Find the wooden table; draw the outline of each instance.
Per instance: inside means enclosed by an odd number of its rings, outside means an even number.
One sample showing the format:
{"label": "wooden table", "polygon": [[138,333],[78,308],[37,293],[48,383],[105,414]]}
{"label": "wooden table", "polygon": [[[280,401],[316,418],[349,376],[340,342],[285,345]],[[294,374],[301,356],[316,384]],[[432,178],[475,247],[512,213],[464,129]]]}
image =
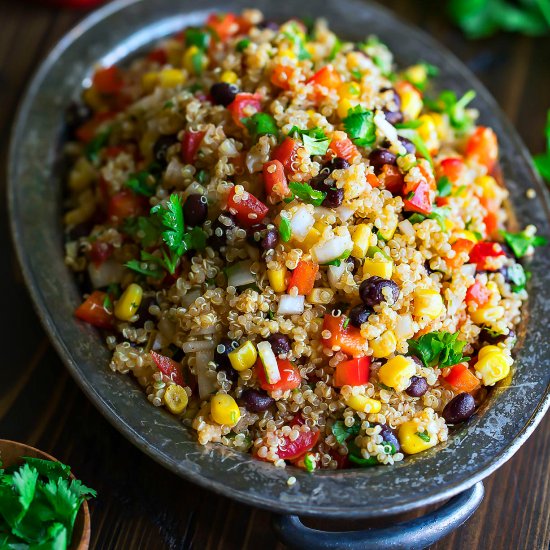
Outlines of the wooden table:
{"label": "wooden table", "polygon": [[[269,513],[244,506],[201,489],[176,477],[142,454],[113,429],[87,400],[67,373],[44,333],[35,315],[11,250],[5,205],[2,200],[0,215],[0,240],[5,260],[2,271],[3,288],[0,297],[3,355],[0,371],[0,437],[26,442],[50,453],[69,464],[84,482],[98,490],[99,496],[92,504],[92,548],[262,548],[267,550],[278,546],[271,529]],[[439,2],[428,0],[417,2],[392,0],[384,2],[406,19],[425,28],[460,57],[485,83],[514,123],[532,151],[542,151],[545,114],[550,102],[550,38],[536,39],[507,35],[470,43],[446,21]],[[550,542],[550,494],[549,490],[550,420],[549,415],[517,455],[485,482],[487,494],[481,507],[473,518],[449,537],[433,547],[439,549],[547,549]],[[0,166],[5,166],[8,133],[16,105],[33,71],[49,49],[84,13],[46,8],[31,3],[0,0]]]}

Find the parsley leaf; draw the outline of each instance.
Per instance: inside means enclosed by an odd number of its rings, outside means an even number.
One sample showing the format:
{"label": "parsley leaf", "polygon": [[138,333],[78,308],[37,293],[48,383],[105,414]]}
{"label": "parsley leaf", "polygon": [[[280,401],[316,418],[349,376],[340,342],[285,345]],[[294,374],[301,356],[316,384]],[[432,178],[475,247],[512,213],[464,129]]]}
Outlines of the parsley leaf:
{"label": "parsley leaf", "polygon": [[409,352],[415,355],[420,359],[426,367],[435,367],[442,368],[449,367],[469,359],[462,356],[462,350],[467,343],[458,339],[458,333],[453,334],[443,331],[427,333],[416,340],[408,339],[409,348]]}
{"label": "parsley leaf", "polygon": [[241,119],[244,125],[245,125],[253,140],[255,141],[261,136],[270,134],[270,135],[278,136],[278,127],[273,117],[267,113],[262,112],[258,112],[250,117]]}
{"label": "parsley leaf", "polygon": [[147,263],[136,260],[130,260],[123,265],[131,270],[136,272],[147,277],[150,277],[158,279],[163,277],[164,273],[157,269],[153,269],[149,267]]}
{"label": "parsley leaf", "polygon": [[343,444],[347,439],[351,437],[355,438],[359,434],[360,428],[360,424],[357,420],[351,427],[347,427],[343,421],[337,421],[333,424],[331,429],[334,436],[336,440],[339,444]]}
{"label": "parsley leaf", "polygon": [[281,216],[280,220],[279,229],[279,233],[283,242],[289,242],[289,241],[291,237],[291,229],[290,222],[287,217]]}
{"label": "parsley leaf", "polygon": [[326,193],[324,192],[313,189],[310,185],[306,183],[294,182],[289,182],[289,188],[295,196],[304,202],[312,204],[319,207],[326,197]]}
{"label": "parsley leaf", "polygon": [[452,127],[462,132],[467,130],[473,123],[473,119],[465,110],[467,105],[474,99],[476,95],[475,91],[471,90],[467,92],[459,99],[454,91],[448,90],[443,90],[435,101],[430,100],[426,100],[426,105],[436,112],[447,113]]}
{"label": "parsley leaf", "polygon": [[503,231],[502,232],[505,241],[511,249],[516,258],[521,258],[527,254],[531,247],[538,247],[548,245],[548,240],[544,237],[536,235],[531,236],[526,234],[525,231],[518,233],[510,233]]}
{"label": "parsley leaf", "polygon": [[343,119],[344,127],[346,132],[356,145],[366,147],[371,145],[376,141],[374,118],[373,112],[359,105],[348,110],[348,115]]}
{"label": "parsley leaf", "polygon": [[147,197],[151,197],[154,193],[154,177],[152,186],[150,182],[151,174],[146,171],[141,171],[131,175],[126,182],[125,185],[137,194],[139,194]]}
{"label": "parsley leaf", "polygon": [[445,197],[450,195],[452,190],[452,184],[447,176],[443,176],[438,180],[437,185],[438,193],[440,197]]}
{"label": "parsley leaf", "polygon": [[431,438],[430,437],[427,433],[423,432],[416,432],[415,435],[416,435],[424,441],[426,442],[430,442]]}

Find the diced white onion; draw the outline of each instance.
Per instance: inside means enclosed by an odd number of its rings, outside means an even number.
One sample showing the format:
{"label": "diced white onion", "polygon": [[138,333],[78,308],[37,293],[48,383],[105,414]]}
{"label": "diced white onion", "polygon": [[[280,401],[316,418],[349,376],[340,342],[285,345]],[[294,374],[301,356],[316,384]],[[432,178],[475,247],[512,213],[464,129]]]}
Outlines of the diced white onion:
{"label": "diced white onion", "polygon": [[346,269],[345,261],[338,266],[328,266],[328,278],[330,285],[334,288],[336,288],[337,284],[340,280]]}
{"label": "diced white onion", "polygon": [[351,251],[353,247],[353,243],[349,235],[345,235],[335,236],[330,240],[321,244],[316,244],[311,251],[313,257],[317,263],[322,264],[329,262],[342,257],[346,251]]}
{"label": "diced white onion", "polygon": [[406,339],[411,338],[414,334],[413,322],[410,315],[401,315],[397,317],[395,328],[395,333],[398,339]]}
{"label": "diced white onion", "polygon": [[266,341],[263,341],[257,344],[257,349],[264,368],[266,379],[269,384],[273,384],[279,381],[281,377],[276,357],[273,351],[270,343]]}
{"label": "diced white onion", "polygon": [[176,331],[176,325],[171,321],[165,317],[162,317],[158,323],[158,327],[160,332],[163,336],[168,342],[172,341],[175,335]]}
{"label": "diced white onion", "polygon": [[466,276],[471,277],[475,277],[477,267],[476,264],[471,263],[469,264],[465,264],[461,266],[461,272]]}
{"label": "diced white onion", "polygon": [[302,295],[295,296],[287,295],[282,295],[279,300],[278,308],[277,313],[283,315],[288,315],[299,314],[303,313],[304,309],[304,303],[305,297]]}
{"label": "diced white onion", "polygon": [[290,222],[291,231],[292,237],[299,241],[303,241],[315,223],[315,219],[305,206],[297,209],[294,213]]}
{"label": "diced white onion", "polygon": [[185,180],[183,172],[183,168],[184,166],[177,157],[173,157],[167,167],[165,172],[164,177],[165,182],[171,185],[177,185],[185,183]]}
{"label": "diced white onion", "polygon": [[227,269],[228,286],[238,287],[248,285],[256,282],[256,277],[251,271],[252,261],[243,261],[234,265]]}
{"label": "diced white onion", "polygon": [[91,283],[94,288],[102,288],[121,281],[124,271],[123,265],[113,259],[109,259],[97,266],[92,261],[88,266],[88,271]]}
{"label": "diced white onion", "polygon": [[218,150],[221,154],[230,157],[234,157],[239,154],[234,140],[229,138],[224,140],[219,147]]}
{"label": "diced white onion", "polygon": [[208,364],[213,361],[214,355],[214,350],[208,350],[204,351],[200,351],[196,354],[195,371],[197,376],[197,380],[200,399],[204,399],[216,391],[217,387],[215,373],[208,368]]}
{"label": "diced white onion", "polygon": [[197,298],[201,296],[201,291],[198,289],[191,289],[182,297],[181,302],[182,306],[186,308],[187,308],[193,304]]}
{"label": "diced white onion", "polygon": [[401,232],[406,236],[410,237],[414,237],[415,236],[415,232],[413,226],[409,220],[405,219],[398,224],[398,226]]}
{"label": "diced white onion", "polygon": [[214,323],[208,326],[192,332],[193,335],[210,335],[215,334],[218,330],[218,326]]}
{"label": "diced white onion", "polygon": [[338,217],[341,221],[345,222],[351,218],[354,214],[354,210],[346,206],[341,206],[335,209]]}
{"label": "diced white onion", "polygon": [[213,340],[196,340],[194,341],[189,341],[182,343],[182,349],[184,353],[194,353],[202,351],[213,350],[217,346]]}

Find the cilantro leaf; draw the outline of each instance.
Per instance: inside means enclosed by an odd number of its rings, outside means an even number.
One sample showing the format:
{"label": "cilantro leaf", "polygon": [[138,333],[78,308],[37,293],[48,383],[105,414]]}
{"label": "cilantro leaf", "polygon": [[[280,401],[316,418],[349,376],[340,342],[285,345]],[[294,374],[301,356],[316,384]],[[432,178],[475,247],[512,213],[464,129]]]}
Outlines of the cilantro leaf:
{"label": "cilantro leaf", "polygon": [[316,466],[315,461],[312,457],[308,452],[304,458],[304,465],[306,469],[310,473],[314,471]]}
{"label": "cilantro leaf", "polygon": [[154,193],[154,184],[155,182],[153,177],[153,186],[150,182],[152,177],[150,173],[146,171],[142,171],[131,175],[125,183],[126,186],[136,193],[147,197],[151,197]]}
{"label": "cilantro leaf", "polygon": [[447,207],[442,207],[432,206],[432,212],[428,216],[428,218],[436,220],[440,226],[442,231],[447,232],[447,228],[445,223],[445,219],[449,216],[451,210]]}
{"label": "cilantro leaf", "polygon": [[527,281],[527,277],[524,269],[522,265],[518,263],[512,265],[507,267],[507,275],[510,282],[512,283],[511,286],[513,292],[516,293],[520,292],[525,289]]}
{"label": "cilantro leaf", "polygon": [[196,250],[198,251],[206,249],[206,234],[200,227],[194,226],[193,228],[185,233],[183,237],[183,241],[186,247],[186,251],[189,250]]}
{"label": "cilantro leaf", "polygon": [[185,252],[183,243],[184,231],[184,222],[181,198],[177,194],[172,194],[169,198],[166,208],[159,204],[151,209],[151,214],[159,214],[161,220],[166,229],[162,234],[162,238],[170,250],[175,252],[180,256]]}
{"label": "cilantro leaf", "polygon": [[527,254],[531,247],[538,247],[548,245],[548,240],[544,237],[536,235],[527,235],[525,231],[518,233],[512,233],[501,231],[505,241],[511,249],[516,258],[521,258]]}
{"label": "cilantro leaf", "polygon": [[289,188],[295,196],[304,202],[312,204],[316,206],[320,206],[326,197],[326,193],[324,192],[313,189],[310,185],[306,183],[294,182],[289,182]]}
{"label": "cilantro leaf", "polygon": [[341,40],[337,37],[335,37],[335,40],[328,57],[328,61],[333,61],[342,48],[342,44]]}
{"label": "cilantro leaf", "polygon": [[304,44],[305,40],[302,32],[296,23],[297,22],[291,22],[287,25],[284,26],[287,27],[282,34],[292,42],[295,49],[298,60],[303,60],[311,58],[311,54],[307,51]]}
{"label": "cilantro leaf", "polygon": [[238,52],[244,52],[252,41],[248,38],[244,38],[244,39],[239,40],[236,45],[236,48]]}
{"label": "cilantro leaf", "polygon": [[403,123],[398,123],[394,125],[396,129],[416,129],[422,126],[423,122],[419,120],[409,120],[411,121],[401,122]]}
{"label": "cilantro leaf", "polygon": [[424,365],[431,368],[436,366],[441,369],[451,366],[470,359],[462,356],[462,350],[467,343],[458,339],[458,333],[452,334],[445,331],[438,331],[425,334],[416,340],[408,339],[409,348],[409,352],[421,359]]}
{"label": "cilantro leaf", "polygon": [[86,146],[85,150],[85,154],[88,159],[93,163],[97,162],[101,149],[106,145],[111,134],[112,128],[109,127],[96,135],[90,140]]}
{"label": "cilantro leaf", "polygon": [[360,423],[356,421],[351,427],[347,427],[343,421],[336,421],[332,426],[331,430],[335,438],[339,444],[343,444],[347,439],[351,437],[355,438],[359,434],[360,428]]}
{"label": "cilantro leaf", "polygon": [[436,100],[426,100],[426,105],[434,111],[447,114],[449,118],[452,127],[462,132],[467,130],[473,124],[473,120],[468,114],[465,109],[468,104],[474,99],[476,95],[475,91],[471,90],[467,92],[459,99],[454,91],[444,89]]}
{"label": "cilantro leaf", "polygon": [[317,155],[325,155],[330,144],[330,141],[323,130],[321,128],[317,127],[310,129],[303,130],[298,128],[297,126],[293,126],[288,134],[290,136],[300,136],[302,140],[305,149],[310,156]]}
{"label": "cilantro leaf", "polygon": [[241,119],[244,125],[245,125],[253,140],[255,141],[261,136],[270,134],[270,135],[278,136],[278,127],[273,117],[267,113],[262,112],[258,112],[250,117]]}
{"label": "cilantro leaf", "polygon": [[209,47],[211,36],[209,33],[205,32],[198,28],[190,27],[185,30],[185,40],[186,46],[197,46],[201,50],[205,50]]}
{"label": "cilantro leaf", "polygon": [[123,227],[124,232],[136,238],[144,248],[148,248],[156,244],[160,238],[162,230],[162,225],[157,217],[151,217],[139,216],[141,217],[127,218],[125,221]]}
{"label": "cilantro leaf", "polygon": [[550,110],[548,110],[547,115],[547,120],[545,128],[546,144],[546,152],[538,155],[534,156],[534,162],[537,169],[541,176],[550,183]]}
{"label": "cilantro leaf", "polygon": [[374,119],[374,115],[372,111],[359,105],[348,110],[348,114],[343,120],[345,131],[356,145],[366,147],[372,145],[376,140]]}
{"label": "cilantro leaf", "polygon": [[145,262],[141,262],[137,260],[130,260],[123,265],[131,270],[136,272],[147,277],[150,277],[158,279],[163,277],[164,273],[157,269],[153,269],[149,268]]}
{"label": "cilantro leaf", "polygon": [[447,176],[443,176],[438,180],[437,185],[438,193],[440,197],[445,197],[450,195],[452,190],[452,184]]}
{"label": "cilantro leaf", "polygon": [[34,468],[25,463],[20,467],[18,471],[14,472],[12,476],[12,483],[14,488],[18,493],[18,499],[24,511],[27,511],[34,497],[38,478],[38,471]]}
{"label": "cilantro leaf", "polygon": [[289,241],[291,237],[291,229],[290,222],[287,217],[281,216],[280,220],[279,229],[279,233],[283,242],[289,242]]}
{"label": "cilantro leaf", "polygon": [[69,477],[71,469],[70,467],[60,462],[56,462],[30,457],[24,457],[25,463],[36,469],[40,476],[56,478],[60,477],[65,479]]}
{"label": "cilantro leaf", "polygon": [[321,265],[330,266],[336,266],[336,267],[340,266],[342,261],[346,260],[350,255],[351,254],[351,250],[345,250],[339,257],[326,263]]}

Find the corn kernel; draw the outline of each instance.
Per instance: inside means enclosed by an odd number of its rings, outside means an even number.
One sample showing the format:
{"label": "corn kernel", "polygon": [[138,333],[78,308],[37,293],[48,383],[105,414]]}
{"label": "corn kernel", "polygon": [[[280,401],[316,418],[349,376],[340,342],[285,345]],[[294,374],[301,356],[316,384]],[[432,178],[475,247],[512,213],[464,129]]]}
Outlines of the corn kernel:
{"label": "corn kernel", "polygon": [[181,414],[186,408],[188,404],[188,397],[187,393],[183,387],[176,384],[170,384],[166,389],[163,398],[164,403],[170,412],[177,415]]}
{"label": "corn kernel", "polygon": [[313,226],[308,233],[305,238],[301,243],[297,243],[297,246],[305,252],[307,252],[319,241],[321,237],[321,233]]}
{"label": "corn kernel", "polygon": [[68,184],[71,190],[79,192],[90,186],[96,180],[96,171],[92,164],[88,161],[86,157],[82,156],[76,162],[70,173]]}
{"label": "corn kernel", "polygon": [[162,70],[159,74],[159,82],[161,87],[166,88],[170,88],[184,83],[186,79],[183,71],[179,69],[168,68]]}
{"label": "corn kernel", "polygon": [[428,76],[426,66],[423,64],[417,64],[407,68],[406,73],[407,80],[411,81],[415,86],[418,85],[423,86],[426,82]]}
{"label": "corn kernel", "polygon": [[401,100],[401,110],[406,118],[413,120],[417,118],[423,107],[422,95],[409,83],[401,83],[397,90]]}
{"label": "corn kernel", "polygon": [[393,215],[392,217],[388,219],[385,227],[379,229],[379,234],[384,240],[389,241],[393,236],[398,226],[399,220],[397,215]]}
{"label": "corn kernel", "polygon": [[496,323],[504,317],[505,311],[504,307],[500,306],[492,306],[488,306],[482,307],[470,312],[470,317],[474,323],[481,325],[482,324],[492,325]]}
{"label": "corn kernel", "polygon": [[377,414],[381,409],[381,402],[378,400],[370,398],[364,395],[350,395],[346,400],[346,404],[350,407],[359,412],[363,412],[369,414]]}
{"label": "corn kernel", "polygon": [[500,196],[499,191],[499,185],[496,181],[492,176],[485,175],[480,177],[476,178],[475,182],[482,190],[484,197],[489,198],[496,198]]}
{"label": "corn kernel", "polygon": [[430,115],[434,124],[436,130],[437,136],[440,141],[446,139],[449,131],[449,126],[448,121],[444,118],[442,114],[438,113],[431,113]]}
{"label": "corn kernel", "polygon": [[105,104],[96,88],[91,87],[84,90],[83,94],[83,98],[86,104],[90,106],[94,110],[98,111],[104,109],[105,109]]}
{"label": "corn kernel", "polygon": [[436,319],[443,313],[444,309],[443,300],[440,293],[436,290],[424,289],[416,289],[414,292],[414,307],[413,312],[416,317],[427,317],[431,319]]}
{"label": "corn kernel", "polygon": [[475,243],[479,242],[476,236],[472,231],[466,230],[460,230],[462,231],[458,231],[454,232],[449,241],[451,245],[459,239],[465,239]]}
{"label": "corn kernel", "polygon": [[350,99],[359,97],[361,92],[361,88],[359,84],[355,82],[347,82],[340,85],[338,89],[338,93],[341,99],[347,98]]}
{"label": "corn kernel", "polygon": [[146,92],[152,92],[158,83],[159,81],[159,72],[148,72],[142,75],[142,86]]}
{"label": "corn kernel", "polygon": [[334,291],[329,288],[314,288],[306,297],[307,303],[318,304],[322,304],[324,305],[329,304],[334,296]]}
{"label": "corn kernel", "polygon": [[237,424],[241,416],[239,408],[235,400],[228,394],[219,393],[211,398],[211,416],[215,422],[221,425],[226,425],[231,427]]}
{"label": "corn kernel", "polygon": [[286,279],[287,269],[288,268],[284,267],[278,270],[268,269],[268,277],[269,283],[272,288],[275,292],[284,292],[286,289]]}
{"label": "corn kernel", "polygon": [[398,355],[388,360],[378,371],[379,380],[384,384],[398,391],[402,391],[409,386],[411,377],[415,375],[416,371],[416,367],[413,360],[408,357]]}
{"label": "corn kernel", "polygon": [[365,258],[363,265],[363,279],[374,276],[378,276],[386,279],[390,279],[392,275],[393,271],[393,261],[382,260],[371,258]]}
{"label": "corn kernel", "polygon": [[373,356],[377,358],[381,358],[386,357],[390,355],[395,352],[397,345],[397,339],[394,332],[391,330],[387,330],[378,338],[369,342],[370,347],[373,351]]}
{"label": "corn kernel", "polygon": [[425,431],[422,433],[429,437],[429,441],[425,441],[418,433],[418,424],[412,420],[404,423],[399,427],[398,434],[399,443],[404,453],[409,454],[415,454],[423,451],[435,446],[438,441],[436,435]]}
{"label": "corn kernel", "polygon": [[358,259],[362,259],[366,256],[369,246],[370,239],[371,235],[371,228],[366,224],[360,224],[356,226],[356,227],[352,237],[352,240],[354,244],[351,254],[354,257]]}
{"label": "corn kernel", "polygon": [[256,363],[257,357],[257,351],[254,345],[251,341],[247,341],[236,349],[228,354],[231,365],[236,371],[243,371],[252,367]]}
{"label": "corn kernel", "polygon": [[496,346],[484,346],[479,352],[478,357],[478,361],[474,364],[474,368],[477,373],[481,374],[482,383],[486,386],[491,386],[508,376],[510,372],[510,368],[513,362],[510,356],[501,349]]}
{"label": "corn kernel", "polygon": [[346,58],[346,62],[348,69],[352,70],[358,67],[363,63],[364,59],[364,55],[361,53],[356,51],[352,51],[347,54]]}
{"label": "corn kernel", "polygon": [[431,116],[432,115],[421,115],[418,119],[422,124],[418,127],[417,131],[418,133],[425,143],[429,151],[436,151],[439,147],[439,141],[435,124]]}
{"label": "corn kernel", "polygon": [[337,112],[338,116],[342,119],[346,118],[350,109],[355,107],[360,104],[359,99],[343,98],[338,103],[337,108]]}
{"label": "corn kernel", "polygon": [[289,59],[295,59],[297,58],[296,54],[293,49],[285,48],[280,50],[279,51],[279,56],[281,57],[285,57]]}
{"label": "corn kernel", "polygon": [[129,321],[137,312],[141,303],[143,292],[143,288],[137,284],[131,283],[124,291],[116,303],[114,309],[114,313],[117,318],[123,321]]}
{"label": "corn kernel", "polygon": [[190,74],[200,75],[208,65],[208,58],[197,46],[193,45],[186,49],[183,55],[183,66]]}
{"label": "corn kernel", "polygon": [[221,73],[220,77],[220,81],[229,84],[234,84],[238,81],[238,76],[234,71],[226,70]]}

